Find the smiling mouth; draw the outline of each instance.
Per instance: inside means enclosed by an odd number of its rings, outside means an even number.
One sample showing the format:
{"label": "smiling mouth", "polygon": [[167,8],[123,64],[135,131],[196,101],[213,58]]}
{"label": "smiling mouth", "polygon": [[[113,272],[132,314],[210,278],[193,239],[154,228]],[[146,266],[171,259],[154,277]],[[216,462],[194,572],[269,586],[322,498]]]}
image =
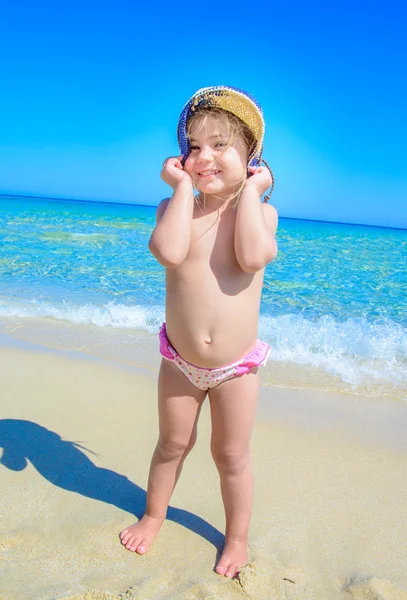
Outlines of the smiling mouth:
{"label": "smiling mouth", "polygon": [[197,174],[201,177],[205,177],[204,178],[217,175],[218,174],[222,171],[219,170],[213,170],[209,171],[200,172]]}

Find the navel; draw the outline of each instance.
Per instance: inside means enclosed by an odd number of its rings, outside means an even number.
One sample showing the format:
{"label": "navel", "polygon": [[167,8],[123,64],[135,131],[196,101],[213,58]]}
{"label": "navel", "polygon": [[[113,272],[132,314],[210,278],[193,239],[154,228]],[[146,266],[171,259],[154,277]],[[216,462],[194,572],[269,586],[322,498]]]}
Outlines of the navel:
{"label": "navel", "polygon": [[205,343],[209,345],[210,343],[211,345],[212,341],[210,337],[207,337],[204,341]]}

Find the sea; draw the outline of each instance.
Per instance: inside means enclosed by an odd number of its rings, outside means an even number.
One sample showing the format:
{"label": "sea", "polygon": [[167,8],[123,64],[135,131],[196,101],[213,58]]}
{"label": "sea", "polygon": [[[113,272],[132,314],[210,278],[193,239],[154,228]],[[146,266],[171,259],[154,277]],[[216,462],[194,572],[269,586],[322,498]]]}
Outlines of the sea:
{"label": "sea", "polygon": [[[165,271],[148,251],[148,240],[154,226],[155,208],[151,206],[9,196],[0,196],[0,333],[31,343],[98,357],[132,366],[156,369],[159,359],[156,336],[165,314]],[[262,375],[262,384],[340,392],[374,397],[383,396],[405,401],[407,397],[407,230],[280,218],[277,239],[279,250],[277,258],[266,268],[258,335],[272,346],[270,360]]]}

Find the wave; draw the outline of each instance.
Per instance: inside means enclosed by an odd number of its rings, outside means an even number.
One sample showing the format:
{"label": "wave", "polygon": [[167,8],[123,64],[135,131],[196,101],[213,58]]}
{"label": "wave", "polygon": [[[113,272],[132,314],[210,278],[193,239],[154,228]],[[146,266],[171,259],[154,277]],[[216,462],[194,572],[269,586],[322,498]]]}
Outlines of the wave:
{"label": "wave", "polygon": [[273,318],[266,315],[260,319],[260,334],[271,346],[271,358],[280,361],[291,362],[302,365],[312,365],[339,377],[345,382],[355,386],[371,383],[389,382],[393,385],[407,388],[407,329],[389,319],[378,319],[372,322],[363,317],[340,321],[328,315],[313,319],[307,319],[300,315],[288,314]]}
{"label": "wave", "polygon": [[89,244],[100,244],[106,242],[114,243],[120,240],[119,236],[105,234],[101,233],[90,233],[51,231],[42,234],[41,238],[45,241],[50,241],[62,243],[65,242],[76,242],[82,245]]}
{"label": "wave", "polygon": [[[328,315],[313,319],[293,314],[287,314],[274,317],[264,315],[260,317],[259,336],[271,345],[271,360],[312,366],[339,377],[343,382],[356,386],[372,383],[376,385],[386,384],[407,389],[407,329],[388,318],[369,321],[365,318],[352,318],[342,321]],[[91,325],[102,327],[142,330],[151,333],[156,333],[164,318],[165,310],[163,305],[125,305],[113,302],[99,305],[91,304],[75,304],[71,302],[63,302],[56,304],[34,299],[28,302],[0,299],[0,317],[37,318],[47,317],[76,324]]]}
{"label": "wave", "polygon": [[66,321],[75,324],[93,325],[99,327],[107,327],[141,329],[153,333],[164,320],[164,307],[158,306],[128,306],[111,302],[101,305],[88,304],[78,305],[63,301],[57,305],[33,299],[29,302],[13,301],[6,304],[0,301],[0,317],[37,318],[51,317],[57,320]]}

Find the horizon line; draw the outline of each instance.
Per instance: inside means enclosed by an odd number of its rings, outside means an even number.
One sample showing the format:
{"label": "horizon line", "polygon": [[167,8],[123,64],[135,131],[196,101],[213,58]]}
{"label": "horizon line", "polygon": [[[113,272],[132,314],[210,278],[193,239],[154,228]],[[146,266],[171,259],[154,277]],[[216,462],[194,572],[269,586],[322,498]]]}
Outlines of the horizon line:
{"label": "horizon line", "polygon": [[[39,196],[20,194],[14,194],[0,193],[0,198],[7,197],[16,198],[35,199],[57,201],[66,201],[76,203],[101,204],[105,204],[121,206],[134,206],[152,208],[157,208],[158,205],[152,205],[138,204],[131,202],[126,202],[103,200],[90,200],[70,198],[66,198],[47,196]],[[399,231],[407,231],[407,227],[401,227],[382,225],[375,225],[369,224],[327,220],[303,218],[299,217],[285,217],[279,215],[279,219],[306,221],[314,223],[321,223],[345,225],[386,229],[393,229]]]}

